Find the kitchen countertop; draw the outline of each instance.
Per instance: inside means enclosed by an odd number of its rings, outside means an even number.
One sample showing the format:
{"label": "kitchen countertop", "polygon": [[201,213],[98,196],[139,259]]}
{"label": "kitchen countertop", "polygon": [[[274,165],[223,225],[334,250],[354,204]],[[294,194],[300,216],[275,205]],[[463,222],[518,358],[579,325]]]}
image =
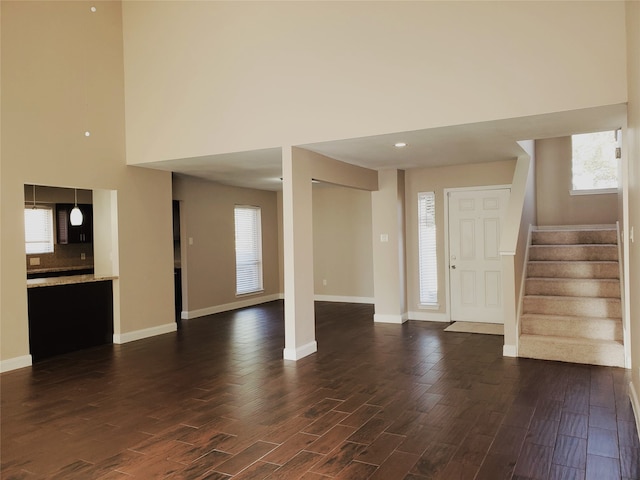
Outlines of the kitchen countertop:
{"label": "kitchen countertop", "polygon": [[93,274],[86,274],[82,275],[75,275],[54,277],[26,279],[27,288],[31,288],[64,285],[102,281],[117,279],[117,276],[97,277]]}
{"label": "kitchen countertop", "polygon": [[71,271],[80,270],[93,269],[94,267],[92,263],[88,265],[78,266],[66,266],[56,267],[34,268],[27,268],[27,274],[46,273],[54,272]]}

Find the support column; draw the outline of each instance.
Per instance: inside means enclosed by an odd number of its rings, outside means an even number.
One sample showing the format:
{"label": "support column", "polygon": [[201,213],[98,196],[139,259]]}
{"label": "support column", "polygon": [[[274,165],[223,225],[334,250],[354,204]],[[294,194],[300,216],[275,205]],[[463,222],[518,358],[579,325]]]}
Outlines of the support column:
{"label": "support column", "polygon": [[314,289],[313,276],[313,251],[311,166],[307,158],[298,155],[294,157],[294,150],[290,147],[283,147],[282,154],[283,184],[283,224],[284,270],[285,320],[285,346],[283,355],[286,360],[297,360],[318,351],[315,338]]}
{"label": "support column", "polygon": [[378,174],[378,191],[372,192],[372,214],[375,311],[374,322],[399,323],[407,322],[407,296],[405,240],[405,183],[403,170],[380,170]]}

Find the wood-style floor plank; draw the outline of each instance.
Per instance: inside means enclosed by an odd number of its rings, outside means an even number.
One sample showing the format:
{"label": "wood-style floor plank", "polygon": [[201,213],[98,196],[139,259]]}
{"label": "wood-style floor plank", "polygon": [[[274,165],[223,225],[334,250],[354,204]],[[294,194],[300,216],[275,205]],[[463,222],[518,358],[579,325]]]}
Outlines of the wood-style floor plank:
{"label": "wood-style floor plank", "polygon": [[402,325],[374,324],[372,306],[337,303],[316,303],[317,353],[296,362],[281,359],[284,342],[283,305],[281,301],[182,322],[177,332],[121,345],[109,345],[47,359],[29,368],[1,374],[0,477],[4,479],[148,479],[152,478],[232,480],[280,479],[325,480],[401,480],[640,479],[640,442],[628,394],[629,373],[622,369],[503,357],[501,336],[443,332],[445,324],[410,321]]}

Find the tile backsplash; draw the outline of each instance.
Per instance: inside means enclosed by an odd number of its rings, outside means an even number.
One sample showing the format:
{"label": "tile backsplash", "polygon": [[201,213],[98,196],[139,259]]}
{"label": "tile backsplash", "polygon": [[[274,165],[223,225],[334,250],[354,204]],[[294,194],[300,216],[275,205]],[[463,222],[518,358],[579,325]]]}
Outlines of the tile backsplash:
{"label": "tile backsplash", "polygon": [[[73,244],[55,244],[54,246],[54,253],[38,254],[26,255],[27,271],[42,270],[50,268],[75,267],[93,267],[94,263],[93,254],[93,243]],[[30,265],[35,262],[29,260],[39,258],[40,265]],[[83,260],[81,255],[84,254],[85,258]]]}

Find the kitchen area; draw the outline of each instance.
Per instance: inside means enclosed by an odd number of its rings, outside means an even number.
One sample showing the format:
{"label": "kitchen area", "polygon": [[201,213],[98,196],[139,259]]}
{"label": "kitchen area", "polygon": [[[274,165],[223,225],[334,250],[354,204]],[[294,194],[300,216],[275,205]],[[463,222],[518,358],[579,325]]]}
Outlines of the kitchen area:
{"label": "kitchen area", "polygon": [[[111,224],[115,211],[114,192],[35,185],[25,185],[25,236],[30,352],[34,362],[78,350],[113,343],[114,323],[113,280],[118,279],[113,256],[113,239]],[[103,218],[105,213],[110,218]]]}

